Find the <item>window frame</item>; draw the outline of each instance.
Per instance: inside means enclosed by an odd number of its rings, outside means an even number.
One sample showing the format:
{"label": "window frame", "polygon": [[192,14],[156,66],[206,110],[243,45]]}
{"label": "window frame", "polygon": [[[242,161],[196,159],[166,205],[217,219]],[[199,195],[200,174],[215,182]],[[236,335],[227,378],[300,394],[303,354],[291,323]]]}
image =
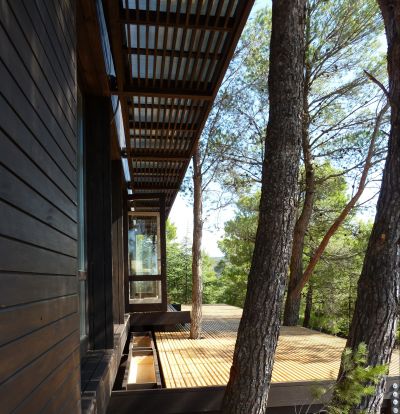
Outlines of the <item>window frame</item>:
{"label": "window frame", "polygon": [[[87,265],[87,223],[86,200],[86,148],[85,129],[84,100],[83,96],[78,86],[77,95],[77,224],[78,228],[77,255],[78,300],[79,320],[80,350],[81,358],[85,355],[88,349],[89,341],[89,322],[88,299]],[[82,292],[84,296],[82,299]]]}

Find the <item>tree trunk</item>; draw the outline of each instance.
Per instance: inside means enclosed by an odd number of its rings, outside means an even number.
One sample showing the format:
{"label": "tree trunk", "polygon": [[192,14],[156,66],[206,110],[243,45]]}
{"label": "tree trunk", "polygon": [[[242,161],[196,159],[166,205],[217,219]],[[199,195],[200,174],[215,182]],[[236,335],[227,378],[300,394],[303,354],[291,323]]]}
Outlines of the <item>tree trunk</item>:
{"label": "tree trunk", "polygon": [[[388,153],[384,170],[381,189],[375,219],[358,285],[358,294],[348,339],[347,346],[355,350],[360,342],[366,342],[368,351],[368,364],[372,366],[389,363],[395,342],[395,336],[399,305],[400,275],[400,120],[400,3],[387,0],[378,0],[384,20],[388,46],[389,97],[391,105],[391,129],[389,138]],[[360,407],[368,412],[379,413],[384,394],[384,378],[376,389],[376,395],[365,398]]]}
{"label": "tree trunk", "polygon": [[192,305],[191,318],[190,339],[199,339],[201,336],[202,310],[202,302],[203,286],[202,279],[201,256],[202,230],[203,225],[202,216],[202,176],[200,158],[200,151],[198,147],[193,156],[193,174],[194,194],[193,217],[193,233],[192,256]]}
{"label": "tree trunk", "polygon": [[306,304],[304,316],[303,327],[309,328],[310,326],[311,313],[312,309],[313,297],[313,290],[312,285],[313,284],[309,283],[307,293],[306,300]]}
{"label": "tree trunk", "polygon": [[301,279],[303,272],[303,255],[305,238],[308,228],[313,210],[315,186],[315,176],[310,147],[308,129],[309,125],[308,116],[306,113],[307,120],[303,120],[302,143],[306,177],[306,181],[305,196],[301,214],[296,222],[293,239],[293,245],[290,266],[290,277],[288,287],[288,293],[286,299],[283,321],[283,325],[288,326],[295,326],[298,324],[301,301],[301,292],[293,296],[293,292]]}
{"label": "tree trunk", "polygon": [[[288,293],[286,298],[283,321],[283,325],[288,326],[295,326],[298,324],[301,301],[301,293],[296,295],[292,294],[303,274],[303,256],[305,236],[308,229],[313,209],[315,188],[315,175],[310,145],[309,138],[309,133],[310,117],[308,107],[308,98],[310,87],[311,68],[310,63],[305,61],[304,82],[302,128],[302,148],[304,160],[305,172],[305,191],[304,200],[301,213],[296,222],[294,231],[292,251],[290,265],[290,275],[288,287]],[[311,36],[310,29],[310,17],[307,12],[306,23],[306,45],[308,48]]]}
{"label": "tree trunk", "polygon": [[258,414],[266,412],[266,408],[273,364],[280,325],[280,315],[290,258],[295,220],[295,202],[297,195],[297,184],[301,145],[302,110],[303,104],[303,76],[305,9],[306,0],[274,0],[272,8],[272,25],[270,55],[270,68],[268,81],[270,106],[263,169],[259,220],[242,319],[240,323],[229,380],[222,406],[222,414]]}

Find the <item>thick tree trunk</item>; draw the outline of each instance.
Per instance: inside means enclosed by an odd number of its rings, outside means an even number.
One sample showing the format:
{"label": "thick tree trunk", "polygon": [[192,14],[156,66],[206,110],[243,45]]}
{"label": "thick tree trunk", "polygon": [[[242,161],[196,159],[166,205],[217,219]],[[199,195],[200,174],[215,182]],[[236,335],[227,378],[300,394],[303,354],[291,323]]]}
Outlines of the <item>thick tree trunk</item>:
{"label": "thick tree trunk", "polygon": [[202,279],[201,256],[202,230],[203,225],[202,216],[202,177],[200,157],[200,151],[198,147],[193,157],[193,174],[194,194],[193,217],[193,233],[192,256],[192,305],[191,318],[190,339],[199,339],[201,336],[202,310],[202,302],[203,286]]}
{"label": "thick tree trunk", "polygon": [[313,290],[311,282],[308,286],[307,294],[306,299],[306,304],[304,316],[303,327],[309,328],[310,326],[311,313],[312,309],[313,297]]}
{"label": "thick tree trunk", "polygon": [[301,144],[301,137],[303,97],[303,72],[304,52],[305,0],[274,0],[272,8],[272,26],[270,56],[270,69],[268,81],[270,108],[263,168],[259,221],[242,319],[239,328],[229,380],[223,402],[222,414],[258,414],[266,412],[268,395],[274,358],[280,326],[280,316],[290,257],[295,219],[295,202],[297,195],[297,183]]}
{"label": "thick tree trunk", "polygon": [[[288,288],[288,293],[286,298],[283,321],[283,325],[288,326],[295,326],[298,324],[301,301],[301,293],[296,295],[292,294],[303,274],[303,259],[304,243],[313,210],[315,187],[315,174],[309,138],[309,133],[310,117],[308,107],[308,97],[310,89],[311,65],[308,61],[305,62],[304,79],[302,130],[302,147],[305,171],[305,191],[304,200],[301,213],[296,222],[294,231],[292,251],[290,265],[290,274]],[[309,46],[311,34],[310,31],[310,17],[307,12],[306,23],[306,47]]]}
{"label": "thick tree trunk", "polygon": [[[387,0],[378,0],[384,20],[388,45],[389,96],[391,107],[391,130],[389,140],[388,153],[383,175],[382,183],[374,225],[370,238],[361,275],[358,284],[358,294],[348,339],[347,346],[355,350],[360,342],[366,342],[368,351],[368,365],[386,364],[390,361],[395,341],[396,323],[398,318],[400,282],[400,127],[400,3]],[[384,379],[377,388],[375,395],[364,399],[363,403],[358,407],[372,413],[379,413],[383,399]]]}

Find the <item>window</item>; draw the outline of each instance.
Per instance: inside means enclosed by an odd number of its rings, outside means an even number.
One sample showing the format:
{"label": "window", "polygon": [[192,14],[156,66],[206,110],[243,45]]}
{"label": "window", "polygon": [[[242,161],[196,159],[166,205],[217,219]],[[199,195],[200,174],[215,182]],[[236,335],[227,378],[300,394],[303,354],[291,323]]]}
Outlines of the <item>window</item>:
{"label": "window", "polygon": [[130,304],[149,304],[162,302],[161,273],[160,236],[160,217],[158,213],[130,213],[128,217],[129,228],[128,235],[128,260],[130,280]]}
{"label": "window", "polygon": [[85,155],[84,131],[83,108],[82,95],[78,89],[78,103],[77,126],[77,138],[78,142],[77,151],[77,178],[78,212],[78,266],[79,288],[79,301],[80,323],[80,328],[81,350],[85,353],[87,345],[88,329],[87,313],[87,260],[86,237],[86,216],[85,193]]}

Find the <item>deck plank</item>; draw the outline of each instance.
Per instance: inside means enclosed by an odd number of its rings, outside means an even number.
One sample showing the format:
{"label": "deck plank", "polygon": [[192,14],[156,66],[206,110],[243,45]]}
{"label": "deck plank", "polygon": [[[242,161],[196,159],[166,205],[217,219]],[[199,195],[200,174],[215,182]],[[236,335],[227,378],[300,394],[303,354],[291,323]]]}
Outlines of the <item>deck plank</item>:
{"label": "deck plank", "polygon": [[[178,332],[156,332],[156,340],[165,382],[167,388],[196,387],[226,385],[228,380],[238,328],[242,312],[240,308],[227,305],[203,305],[203,326],[202,339],[196,340],[189,340],[190,325],[180,327]],[[272,377],[272,382],[278,383],[292,382],[334,380],[339,369],[341,353],[346,343],[345,339],[322,333],[301,327],[282,327],[278,343],[275,362]],[[400,376],[400,352],[397,348],[393,354],[389,376]],[[190,310],[190,306],[183,306],[181,310]]]}

